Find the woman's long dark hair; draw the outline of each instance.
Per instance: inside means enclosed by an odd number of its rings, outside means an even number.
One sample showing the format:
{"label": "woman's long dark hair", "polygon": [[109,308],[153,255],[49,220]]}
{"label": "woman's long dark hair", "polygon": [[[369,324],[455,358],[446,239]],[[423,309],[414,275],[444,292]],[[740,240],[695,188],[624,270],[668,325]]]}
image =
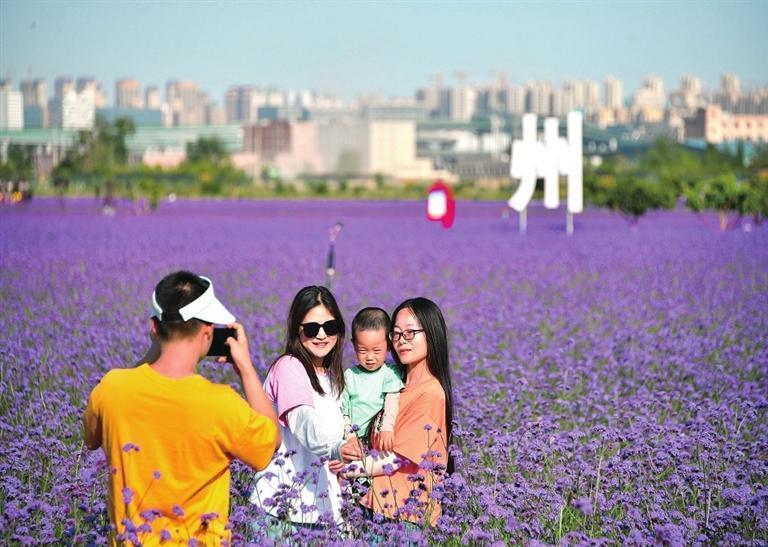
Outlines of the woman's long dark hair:
{"label": "woman's long dark hair", "polygon": [[301,289],[294,298],[289,311],[287,322],[287,329],[285,350],[283,355],[292,355],[302,363],[314,390],[321,395],[325,394],[319,382],[313,363],[313,356],[301,343],[300,327],[304,318],[310,310],[320,305],[326,308],[336,321],[340,322],[340,331],[333,349],[323,358],[323,365],[327,370],[334,395],[339,396],[344,389],[343,362],[342,357],[345,334],[345,324],[341,312],[333,295],[327,288],[320,286],[308,286]]}
{"label": "woman's long dark hair", "polygon": [[[420,323],[427,341],[427,366],[430,373],[438,380],[442,387],[445,395],[446,449],[447,453],[447,473],[452,473],[454,469],[453,459],[448,450],[452,440],[453,400],[446,324],[439,308],[433,301],[423,297],[416,297],[403,302],[394,310],[391,317],[394,325],[397,314],[404,309],[410,310]],[[396,352],[392,350],[392,355],[397,364],[404,368],[407,377],[407,368],[402,365]]]}

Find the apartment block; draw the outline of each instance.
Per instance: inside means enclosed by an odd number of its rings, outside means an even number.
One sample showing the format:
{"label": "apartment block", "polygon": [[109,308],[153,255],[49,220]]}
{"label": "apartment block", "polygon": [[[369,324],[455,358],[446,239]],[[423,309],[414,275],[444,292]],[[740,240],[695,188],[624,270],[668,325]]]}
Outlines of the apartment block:
{"label": "apartment block", "polygon": [[22,93],[18,91],[4,89],[0,91],[0,129],[9,129],[20,130],[24,128],[24,110]]}
{"label": "apartment block", "polygon": [[719,105],[711,105],[698,109],[696,115],[685,120],[685,139],[704,139],[707,143],[718,144],[723,142],[746,141],[754,143],[768,143],[768,114],[753,115],[749,114],[736,114],[723,111]]}

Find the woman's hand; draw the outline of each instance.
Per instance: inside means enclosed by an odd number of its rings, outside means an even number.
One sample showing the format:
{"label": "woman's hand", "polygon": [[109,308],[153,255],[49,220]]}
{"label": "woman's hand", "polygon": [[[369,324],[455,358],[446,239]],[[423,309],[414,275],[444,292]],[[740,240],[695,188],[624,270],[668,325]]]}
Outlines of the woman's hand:
{"label": "woman's hand", "polygon": [[337,460],[332,460],[328,463],[330,471],[334,474],[339,475],[343,470],[346,465],[343,461]]}
{"label": "woman's hand", "polygon": [[340,453],[344,462],[349,462],[363,459],[363,451],[362,446],[358,438],[354,437],[349,439],[341,446]]}
{"label": "woman's hand", "polygon": [[390,431],[381,431],[378,436],[378,441],[377,446],[379,450],[386,452],[392,452],[394,447],[394,433]]}

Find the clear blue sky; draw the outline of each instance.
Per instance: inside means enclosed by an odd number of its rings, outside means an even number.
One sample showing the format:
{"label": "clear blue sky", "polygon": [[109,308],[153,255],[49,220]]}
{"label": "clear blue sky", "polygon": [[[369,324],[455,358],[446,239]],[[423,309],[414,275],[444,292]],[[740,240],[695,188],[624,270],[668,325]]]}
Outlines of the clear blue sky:
{"label": "clear blue sky", "polygon": [[743,85],[768,85],[768,1],[736,2],[372,2],[234,2],[172,1],[133,2],[0,0],[0,77],[11,77],[15,84],[27,77],[46,77],[51,85],[56,75],[93,76],[102,82],[112,102],[115,79],[129,76],[162,89],[168,79],[190,79],[198,82],[220,104],[226,87],[235,84],[274,85],[283,88],[306,88],[332,92],[348,98],[360,93],[412,95],[416,87],[428,84],[432,74],[443,73],[446,83],[454,82],[456,71],[466,71],[470,83],[490,82],[496,70],[503,70],[514,84],[531,79],[548,79],[557,84],[569,77],[599,79],[610,73],[622,79],[629,95],[649,72],[663,76],[668,89],[677,87],[680,76],[688,72],[699,76],[708,88],[718,87],[721,74],[731,71],[741,77]]}

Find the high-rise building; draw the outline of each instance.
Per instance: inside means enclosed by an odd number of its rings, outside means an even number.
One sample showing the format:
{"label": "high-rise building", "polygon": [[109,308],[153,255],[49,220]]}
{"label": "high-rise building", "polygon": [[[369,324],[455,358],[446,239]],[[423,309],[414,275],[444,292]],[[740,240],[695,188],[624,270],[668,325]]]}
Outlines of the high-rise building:
{"label": "high-rise building", "polygon": [[61,76],[57,77],[54,83],[54,98],[62,98],[65,93],[72,91],[72,92],[76,91],[74,83],[72,78],[68,76]]}
{"label": "high-rise building", "polygon": [[6,88],[9,86],[3,86],[0,90],[0,129],[23,129],[24,125],[24,116],[23,97],[21,92]]}
{"label": "high-rise building", "polygon": [[48,102],[46,90],[46,80],[38,78],[33,80],[26,80],[21,82],[21,92],[23,97],[24,107],[24,123],[25,127],[43,128],[48,126]]}
{"label": "high-rise building", "polygon": [[606,108],[615,109],[623,107],[623,83],[618,79],[611,76],[607,76],[604,81],[604,105]]}
{"label": "high-rise building", "polygon": [[107,104],[106,94],[100,82],[91,77],[81,77],[77,79],[76,90],[79,93],[89,93],[93,94],[95,106],[97,108],[106,108]]}
{"label": "high-rise building", "polygon": [[258,119],[258,109],[266,104],[266,96],[262,91],[254,86],[234,86],[229,88],[225,95],[225,111],[227,123],[255,123]]}
{"label": "high-rise building", "polygon": [[596,112],[600,106],[600,86],[599,82],[592,80],[583,80],[584,92],[584,99],[583,108],[586,113],[590,114]]}
{"label": "high-rise building", "polygon": [[645,123],[661,123],[664,119],[664,115],[666,99],[664,91],[664,84],[662,79],[653,75],[649,75],[645,79],[642,87],[633,95],[632,106],[632,112],[638,121]]}
{"label": "high-rise building", "polygon": [[684,116],[690,116],[699,108],[705,106],[705,101],[701,90],[702,88],[700,79],[692,75],[685,75],[681,78],[679,88],[671,93],[669,97],[670,107],[674,113]]}
{"label": "high-rise building", "polygon": [[526,82],[525,87],[525,112],[540,115],[549,115],[551,112],[552,85],[548,82]]}
{"label": "high-rise building", "polygon": [[476,107],[477,90],[471,86],[461,85],[457,87],[449,88],[447,97],[448,103],[448,114],[450,119],[456,121],[469,121],[474,116]]}
{"label": "high-rise building", "polygon": [[741,85],[740,78],[733,74],[726,74],[722,76],[721,83],[721,90],[723,94],[732,96],[737,97],[741,94]]}
{"label": "high-rise building", "polygon": [[199,89],[196,83],[191,81],[169,81],[166,86],[166,100],[169,111],[169,121],[173,126],[200,125],[204,124],[206,117],[205,111],[208,100],[207,95]]}
{"label": "high-rise building", "polygon": [[117,80],[115,84],[115,106],[119,108],[140,109],[144,109],[144,100],[142,87],[141,83],[134,79],[128,78]]}
{"label": "high-rise building", "polygon": [[155,86],[148,86],[145,90],[145,100],[144,104],[147,109],[157,110],[161,109],[161,101],[159,89]]}
{"label": "high-rise building", "polygon": [[32,80],[26,80],[21,82],[21,90],[24,102],[24,106],[41,106],[46,105],[47,101],[46,88],[46,81],[43,79],[36,79]]}
{"label": "high-rise building", "polygon": [[95,119],[95,98],[93,90],[88,89],[79,93],[72,90],[65,92],[63,96],[57,96],[52,99],[49,104],[50,120],[52,126],[68,129],[89,129],[93,127]]}
{"label": "high-rise building", "polygon": [[523,114],[525,111],[526,94],[524,89],[520,86],[516,85],[511,85],[507,90],[507,98],[508,112],[514,114]]}

